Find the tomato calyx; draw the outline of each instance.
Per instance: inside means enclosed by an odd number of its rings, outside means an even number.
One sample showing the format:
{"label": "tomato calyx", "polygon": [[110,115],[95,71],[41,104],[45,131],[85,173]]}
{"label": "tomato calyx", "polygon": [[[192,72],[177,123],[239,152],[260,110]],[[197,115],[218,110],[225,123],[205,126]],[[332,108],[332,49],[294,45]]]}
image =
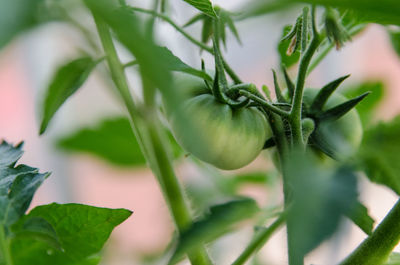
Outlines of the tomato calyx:
{"label": "tomato calyx", "polygon": [[[362,133],[360,133],[358,127],[361,128],[358,114],[354,109],[370,92],[365,93],[352,99],[347,99],[338,93],[334,93],[339,86],[350,75],[346,75],[331,82],[318,91],[310,89],[305,91],[304,106],[302,114],[303,118],[310,118],[315,124],[315,128],[309,138],[309,144],[332,158],[339,161],[348,155],[343,153],[351,153],[351,148],[357,148],[359,144],[360,139],[355,139],[361,137]],[[354,134],[360,135],[360,137],[351,136],[351,132],[354,128]]]}

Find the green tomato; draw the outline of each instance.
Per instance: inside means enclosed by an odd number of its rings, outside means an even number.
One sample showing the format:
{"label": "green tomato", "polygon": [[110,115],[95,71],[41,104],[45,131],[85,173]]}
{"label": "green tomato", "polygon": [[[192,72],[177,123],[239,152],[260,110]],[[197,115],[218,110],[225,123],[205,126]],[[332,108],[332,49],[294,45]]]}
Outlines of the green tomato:
{"label": "green tomato", "polygon": [[[316,141],[324,146],[324,150],[331,156],[339,160],[343,160],[353,155],[358,148],[361,142],[363,132],[360,118],[356,110],[354,108],[339,119],[332,121],[324,121],[318,122],[312,135],[312,140]],[[336,106],[347,101],[347,98],[336,92],[330,96],[323,109],[326,110]],[[304,92],[304,103],[306,106],[310,106],[313,100],[318,93],[319,89],[306,89]]]}
{"label": "green tomato", "polygon": [[[248,164],[256,158],[263,148],[265,141],[272,135],[270,129],[269,125],[264,114],[254,107],[250,107],[234,109],[228,105],[218,102],[210,93],[206,93],[189,97],[183,104],[183,110],[192,120],[194,128],[197,133],[196,138],[186,132],[186,128],[179,122],[176,113],[172,110],[166,112],[168,116],[172,131],[178,143],[187,151],[203,161],[213,165],[218,168],[228,170],[238,169]],[[192,87],[186,88],[192,96],[193,87],[199,87],[199,83],[192,83]]]}

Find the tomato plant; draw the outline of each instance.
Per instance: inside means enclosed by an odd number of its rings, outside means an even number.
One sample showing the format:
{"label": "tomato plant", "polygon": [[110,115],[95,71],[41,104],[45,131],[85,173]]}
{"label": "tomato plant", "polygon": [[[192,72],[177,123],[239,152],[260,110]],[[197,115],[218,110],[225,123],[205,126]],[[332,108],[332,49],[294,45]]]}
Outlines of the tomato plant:
{"label": "tomato plant", "polygon": [[[0,2],[0,48],[27,31],[54,21],[68,25],[82,38],[71,43],[79,55],[56,68],[45,90],[38,134],[47,139],[46,132],[52,129],[59,110],[84,86],[89,77],[98,72],[104,83],[116,95],[124,115],[103,120],[97,127],[83,129],[71,135],[58,136],[57,147],[64,150],[91,153],[116,166],[148,168],[157,180],[176,232],[162,253],[158,250],[150,253],[156,264],[175,264],[185,259],[192,265],[226,264],[221,257],[234,256],[233,265],[241,265],[253,258],[254,264],[271,264],[258,253],[280,227],[286,226],[287,265],[303,265],[315,261],[310,253],[331,237],[339,234],[340,222],[345,217],[365,233],[365,239],[353,251],[345,244],[347,256],[340,254],[332,263],[343,265],[381,265],[398,264],[399,254],[393,251],[400,240],[400,200],[374,229],[374,220],[359,195],[358,180],[366,176],[372,182],[384,185],[400,195],[399,141],[400,119],[376,124],[372,118],[383,92],[383,84],[364,83],[352,90],[342,90],[346,97],[337,91],[347,76],[341,77],[318,89],[308,89],[308,77],[333,50],[353,45],[350,40],[363,33],[371,22],[379,24],[389,33],[395,51],[399,51],[400,4],[391,0],[335,0],[299,0],[243,1],[242,6],[236,10],[214,5],[211,0],[184,0],[187,12],[182,12],[175,1],[155,0],[144,3],[102,0],[16,0]],[[2,140],[0,144],[0,265],[53,264],[59,265],[100,264],[103,247],[113,229],[132,214],[131,210],[102,208],[79,204],[48,204],[29,209],[34,193],[50,174],[18,162],[22,155],[22,143],[14,145]],[[272,26],[276,27],[281,17],[292,17],[293,24],[283,26],[283,35],[277,44],[280,71],[273,70],[273,83],[257,88],[258,80],[242,81],[253,78],[239,75],[229,61],[240,54],[230,51],[231,33],[238,44],[249,45],[248,39],[242,39],[238,24],[273,12],[279,14]],[[163,39],[162,22],[171,27],[186,40],[179,47],[191,46],[190,65],[176,55],[184,53]],[[229,244],[221,247],[215,241],[245,226],[254,226],[250,239],[229,240]],[[283,187],[283,195],[260,203],[245,190],[255,184],[269,195]],[[194,185],[175,166],[190,163],[196,171]],[[322,156],[332,157],[328,166],[315,156],[315,151]],[[258,157],[263,170],[254,171],[252,162]],[[254,24],[270,38],[273,34],[265,31],[265,26]],[[181,15],[187,18],[186,23],[174,21]],[[211,65],[215,66],[211,75],[204,69]],[[223,172],[218,169],[241,171]]]}

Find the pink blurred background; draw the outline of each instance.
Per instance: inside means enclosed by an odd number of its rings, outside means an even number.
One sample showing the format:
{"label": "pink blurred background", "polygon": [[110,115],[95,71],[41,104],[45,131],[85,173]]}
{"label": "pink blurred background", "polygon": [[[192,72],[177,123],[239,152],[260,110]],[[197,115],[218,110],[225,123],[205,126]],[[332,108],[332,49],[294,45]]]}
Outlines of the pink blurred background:
{"label": "pink blurred background", "polygon": [[[38,167],[43,171],[52,171],[52,175],[42,186],[34,198],[32,206],[54,202],[66,203],[73,202],[112,208],[126,208],[134,211],[132,217],[115,229],[107,246],[103,264],[118,265],[139,264],[138,255],[163,250],[172,238],[173,226],[157,182],[149,169],[119,169],[87,155],[68,156],[56,150],[53,144],[56,138],[80,127],[92,125],[105,116],[124,112],[95,73],[81,90],[59,111],[46,136],[38,137],[39,108],[45,86],[57,64],[75,52],[72,43],[79,41],[79,36],[67,26],[49,25],[16,40],[0,53],[0,137],[14,143],[25,141],[25,154],[21,162]],[[393,52],[386,31],[381,26],[371,25],[362,35],[357,37],[340,52],[332,52],[311,76],[309,86],[320,86],[338,76],[351,73],[350,83],[365,80],[383,80],[387,89],[384,103],[379,107],[378,119],[389,119],[400,112],[400,58]],[[270,69],[277,66],[278,59],[275,50],[281,25],[292,22],[291,16],[284,18],[276,25],[276,16],[252,19],[238,24],[244,46],[239,46],[233,39],[229,40],[227,59],[243,78],[258,85],[265,84],[272,86]],[[344,221],[342,228],[347,237],[343,239],[336,237],[324,244],[309,256],[308,261],[314,264],[334,264],[342,258],[364,238],[364,234],[352,225]],[[361,199],[369,208],[372,216],[379,222],[398,198],[389,190],[363,180],[360,185]],[[198,62],[197,53],[185,40],[167,25],[163,25],[159,33],[174,53],[196,66]],[[243,229],[218,241],[216,245],[226,250],[226,243],[230,244],[229,251],[225,251],[224,258],[216,255],[219,264],[229,264],[250,238],[251,226]],[[285,231],[281,230],[262,250],[261,255],[273,265],[286,264]],[[192,11],[187,5],[173,1],[177,8],[173,11],[178,21],[183,22]],[[262,204],[266,205],[271,195],[250,186],[244,193],[251,194]],[[179,175],[183,180],[188,176],[197,177],[190,165],[184,164],[179,166]],[[229,10],[244,1],[222,1],[214,1]],[[265,160],[260,159],[247,167],[265,168]],[[192,33],[198,35],[198,28],[194,28]],[[281,191],[268,191],[273,195]],[[133,84],[138,81],[132,76]]]}

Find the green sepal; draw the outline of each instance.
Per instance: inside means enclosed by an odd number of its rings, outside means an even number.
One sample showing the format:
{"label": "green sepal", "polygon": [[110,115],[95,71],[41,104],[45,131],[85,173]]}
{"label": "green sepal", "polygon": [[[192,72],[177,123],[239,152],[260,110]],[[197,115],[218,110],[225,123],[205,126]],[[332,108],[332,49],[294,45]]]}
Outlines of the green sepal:
{"label": "green sepal", "polygon": [[349,100],[343,103],[325,111],[316,117],[320,120],[325,120],[323,121],[330,120],[336,120],[343,116],[356,106],[359,103],[367,96],[371,93],[367,92],[355,98]]}
{"label": "green sepal", "polygon": [[212,17],[217,17],[217,15],[214,9],[212,2],[209,0],[183,0],[195,8],[199,10],[205,14],[206,15]]}
{"label": "green sepal", "polygon": [[284,74],[284,76],[288,91],[290,99],[290,101],[291,101],[294,95],[295,86],[289,75],[285,66],[282,66],[282,70]]}
{"label": "green sepal", "polygon": [[291,39],[296,35],[297,29],[297,21],[294,26],[287,25],[291,27],[289,32],[279,41],[281,42],[286,41]]}
{"label": "green sepal", "polygon": [[344,43],[350,40],[351,40],[351,38],[341,21],[339,12],[336,10],[330,7],[326,7],[325,15],[324,20],[324,25],[327,37],[330,42],[335,43],[336,47],[337,51],[338,50],[342,47],[343,47]]}
{"label": "green sepal", "polygon": [[226,47],[226,33],[225,29],[228,28],[232,33],[239,44],[242,44],[239,34],[233,21],[231,17],[232,15],[230,12],[220,8],[218,10],[218,17],[219,15],[218,23],[222,41],[225,47]]}
{"label": "green sepal", "polygon": [[187,21],[182,27],[184,28],[190,26],[199,21],[205,18],[207,16],[202,13],[200,13],[196,15]]}
{"label": "green sepal", "polygon": [[[238,108],[245,107],[249,103],[249,99],[247,97],[241,101],[235,101],[225,95],[225,92],[228,91],[228,83],[226,78],[220,50],[218,46],[218,36],[214,36],[213,41],[214,54],[215,64],[215,75],[214,82],[212,90],[214,95],[218,101],[229,105],[234,108]],[[215,21],[214,27],[218,27],[217,26]]]}
{"label": "green sepal", "polygon": [[209,40],[210,40],[213,33],[213,23],[211,18],[207,17],[205,17],[203,21],[203,25],[202,29],[201,38],[202,43],[207,44]]}
{"label": "green sepal", "polygon": [[83,86],[92,71],[98,63],[102,61],[102,59],[96,60],[90,57],[85,56],[68,62],[59,68],[54,75],[47,89],[45,98],[42,109],[42,117],[39,134],[41,135],[44,133],[53,117],[62,105]]}
{"label": "green sepal", "polygon": [[276,71],[273,69],[272,68],[274,82],[274,86],[275,92],[278,102],[285,103],[287,103],[287,101],[284,96],[283,97],[282,91],[278,82],[277,77]]}
{"label": "green sepal", "polygon": [[310,110],[311,113],[316,113],[322,110],[329,98],[332,94],[339,86],[343,81],[349,77],[350,77],[350,75],[346,75],[346,76],[341,77],[329,83],[322,88],[314,99],[311,105]]}
{"label": "green sepal", "polygon": [[288,48],[287,54],[290,55],[291,55],[297,51],[301,45],[302,35],[303,22],[303,18],[304,17],[300,16],[298,22],[296,26],[297,26],[296,34]]}

